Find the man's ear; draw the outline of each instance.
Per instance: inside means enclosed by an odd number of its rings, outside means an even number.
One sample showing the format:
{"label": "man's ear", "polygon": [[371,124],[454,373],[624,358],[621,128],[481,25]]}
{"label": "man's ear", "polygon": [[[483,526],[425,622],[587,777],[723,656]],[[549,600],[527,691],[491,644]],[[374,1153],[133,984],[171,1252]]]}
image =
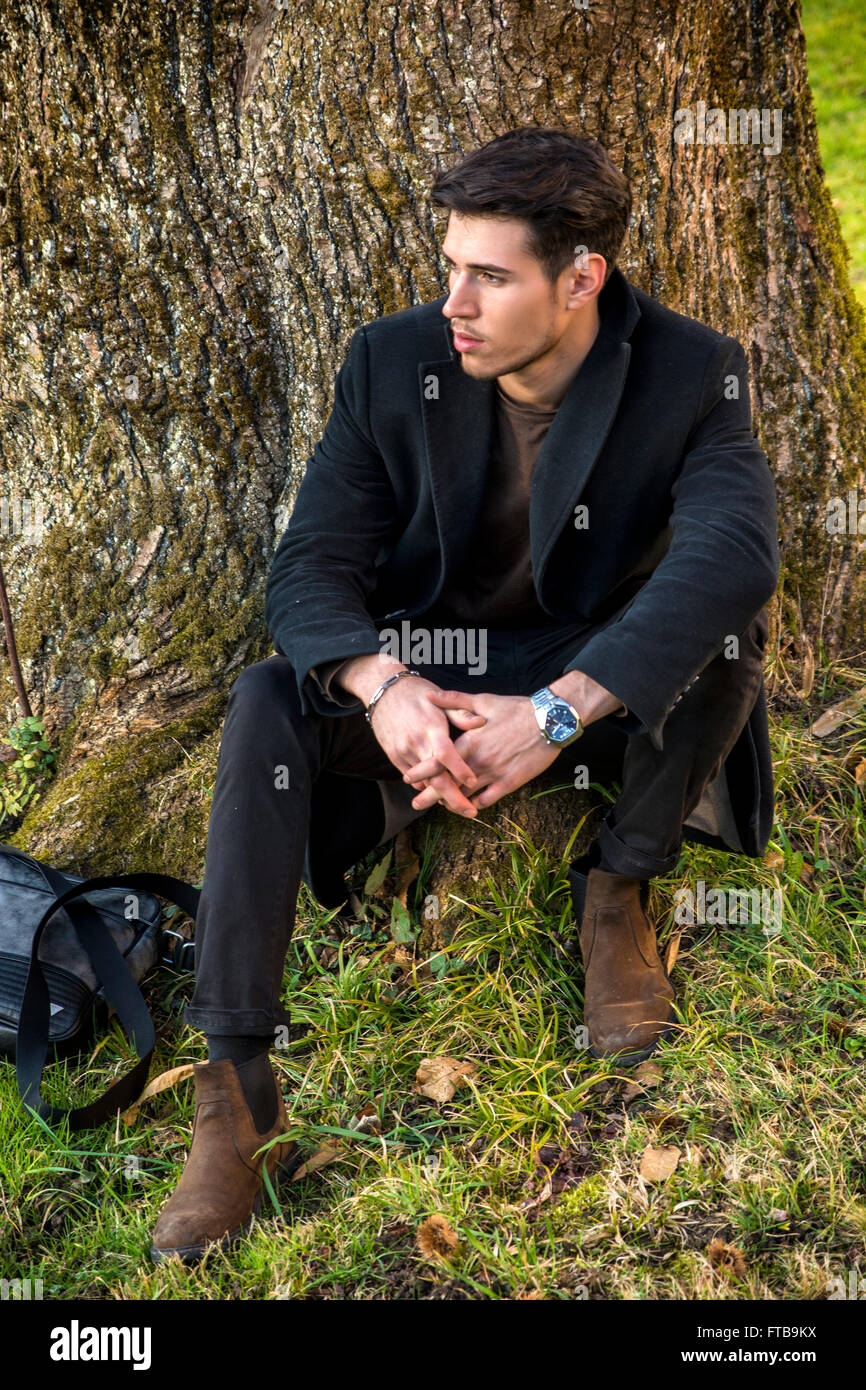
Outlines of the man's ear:
{"label": "man's ear", "polygon": [[598,253],[590,253],[584,246],[577,246],[573,265],[568,267],[567,292],[567,308],[583,308],[597,298],[604,286],[607,272],[607,264],[605,258]]}

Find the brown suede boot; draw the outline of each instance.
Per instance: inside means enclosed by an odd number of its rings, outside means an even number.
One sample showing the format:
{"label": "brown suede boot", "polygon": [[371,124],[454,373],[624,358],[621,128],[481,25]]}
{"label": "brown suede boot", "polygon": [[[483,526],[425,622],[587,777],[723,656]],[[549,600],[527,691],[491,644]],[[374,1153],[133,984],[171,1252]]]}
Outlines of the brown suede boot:
{"label": "brown suede boot", "polygon": [[[176,1253],[185,1263],[200,1259],[208,1242],[216,1241],[221,1249],[228,1248],[248,1230],[261,1206],[263,1188],[262,1167],[265,1156],[252,1157],[261,1146],[287,1130],[289,1123],[280,1089],[277,1085],[277,1118],[271,1129],[261,1135],[256,1129],[232,1060],[195,1065],[196,1109],[191,1148],[181,1178],[161,1212],[152,1236],[151,1255],[156,1263]],[[272,1146],[266,1156],[269,1176],[279,1167],[285,1176],[299,1166],[302,1156],[294,1140]]]}
{"label": "brown suede boot", "polygon": [[639,881],[593,868],[587,875],[587,887],[579,940],[585,970],[584,1017],[591,1043],[590,1052],[597,1058],[616,1056],[618,1065],[629,1067],[646,1058],[670,1030],[675,993],[658,954],[655,931],[642,907]]}

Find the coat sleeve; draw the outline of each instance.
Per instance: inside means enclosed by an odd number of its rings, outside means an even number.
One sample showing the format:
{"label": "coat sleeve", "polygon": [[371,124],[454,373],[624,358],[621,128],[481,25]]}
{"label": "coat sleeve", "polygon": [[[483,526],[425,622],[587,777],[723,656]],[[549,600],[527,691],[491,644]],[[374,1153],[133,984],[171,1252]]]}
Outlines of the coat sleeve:
{"label": "coat sleeve", "polygon": [[275,553],[266,586],[265,620],[276,651],[289,658],[296,676],[303,714],[345,715],[364,708],[359,700],[345,705],[327,697],[309,672],[323,663],[381,651],[378,631],[368,611],[367,600],[375,585],[375,567],[380,548],[397,523],[395,498],[383,459],[370,433],[368,347],[364,326],[353,333],[346,359],[336,376],[333,407],[319,443],[308,463],[289,522]]}
{"label": "coat sleeve", "polygon": [[618,696],[639,720],[658,750],[663,748],[663,726],[675,703],[724,646],[727,637],[742,634],[775,592],[779,563],[775,488],[767,459],[752,432],[747,363],[741,345],[728,336],[722,338],[707,362],[696,417],[687,441],[682,465],[672,488],[673,509],[669,519],[672,536],[667,552],[620,619],[593,637],[565,669],[578,669]]}

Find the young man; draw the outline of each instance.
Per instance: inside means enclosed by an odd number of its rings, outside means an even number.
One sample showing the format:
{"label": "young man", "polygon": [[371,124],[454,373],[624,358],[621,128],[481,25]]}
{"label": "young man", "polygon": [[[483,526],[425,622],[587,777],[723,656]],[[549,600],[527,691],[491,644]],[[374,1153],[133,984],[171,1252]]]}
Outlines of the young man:
{"label": "young man", "polygon": [[[469,818],[558,759],[618,778],[622,791],[574,876],[585,977],[585,1017],[593,1054],[634,1064],[671,1028],[673,995],[644,906],[646,881],[676,868],[683,833],[733,851],[759,856],[771,833],[772,787],[762,675],[766,604],[777,583],[775,487],[752,432],[745,356],[737,341],[667,309],[629,284],[615,266],[631,208],[629,185],[596,141],[534,126],[500,136],[435,179],[433,202],[450,213],[444,244],[449,294],[357,328],[336,381],[332,414],[308,466],[268,580],[265,617],[277,652],[243,671],[230,691],[214,794],[196,946],[196,988],[185,1017],[208,1036],[209,1062],[196,1068],[196,1118],[190,1158],[154,1232],[152,1254],[197,1259],[209,1239],[228,1244],[246,1229],[261,1197],[261,1147],[288,1124],[267,1052],[288,1019],[279,996],[301,878],[327,907],[345,902],[344,870],[435,802]],[[472,632],[486,641],[483,671],[443,647]],[[294,1159],[294,1145],[271,1149],[268,1166]],[[394,652],[394,623],[414,646]],[[418,634],[431,648],[419,672]]]}

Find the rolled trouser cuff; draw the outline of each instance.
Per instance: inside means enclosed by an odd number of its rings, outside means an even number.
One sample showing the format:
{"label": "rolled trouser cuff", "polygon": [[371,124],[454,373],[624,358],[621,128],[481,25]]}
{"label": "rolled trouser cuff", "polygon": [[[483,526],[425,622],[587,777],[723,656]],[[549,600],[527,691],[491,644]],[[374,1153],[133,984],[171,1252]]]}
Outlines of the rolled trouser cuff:
{"label": "rolled trouser cuff", "polygon": [[599,827],[597,838],[605,860],[617,873],[637,879],[645,879],[670,873],[676,868],[680,855],[680,847],[664,858],[658,858],[629,846],[620,839],[605,820]]}
{"label": "rolled trouser cuff", "polygon": [[278,1027],[289,1027],[292,1023],[291,1013],[281,1007],[271,1011],[262,1009],[246,1010],[232,1010],[197,1007],[187,1004],[184,1010],[184,1021],[187,1025],[213,1036],[273,1036]]}

